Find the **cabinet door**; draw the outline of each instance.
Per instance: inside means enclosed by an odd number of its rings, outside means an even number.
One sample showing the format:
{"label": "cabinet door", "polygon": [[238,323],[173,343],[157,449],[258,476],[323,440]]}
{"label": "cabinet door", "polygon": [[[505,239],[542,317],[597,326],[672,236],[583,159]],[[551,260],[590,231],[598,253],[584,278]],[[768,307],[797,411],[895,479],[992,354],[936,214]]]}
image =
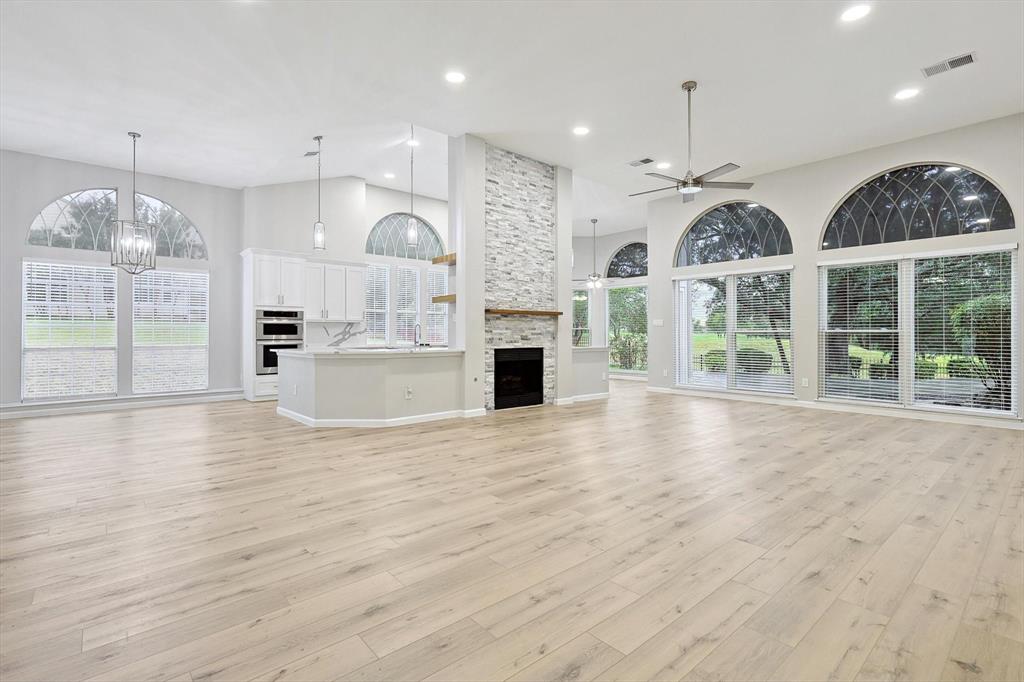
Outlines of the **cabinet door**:
{"label": "cabinet door", "polygon": [[359,267],[347,267],[346,272],[346,321],[363,321],[365,312],[365,291],[366,269]]}
{"label": "cabinet door", "polygon": [[321,319],[326,316],[324,308],[324,266],[317,264],[307,264],[304,268],[304,316],[306,320]]}
{"label": "cabinet door", "polygon": [[324,265],[324,306],[328,318],[334,320],[345,320],[345,287],[346,281],[345,276],[346,270],[345,266],[329,265]]}
{"label": "cabinet door", "polygon": [[254,297],[256,306],[270,306],[281,305],[280,293],[281,289],[281,260],[275,256],[255,255],[254,260]]}
{"label": "cabinet door", "polygon": [[302,307],[305,284],[304,277],[304,261],[296,259],[281,259],[281,283],[282,305],[297,307]]}

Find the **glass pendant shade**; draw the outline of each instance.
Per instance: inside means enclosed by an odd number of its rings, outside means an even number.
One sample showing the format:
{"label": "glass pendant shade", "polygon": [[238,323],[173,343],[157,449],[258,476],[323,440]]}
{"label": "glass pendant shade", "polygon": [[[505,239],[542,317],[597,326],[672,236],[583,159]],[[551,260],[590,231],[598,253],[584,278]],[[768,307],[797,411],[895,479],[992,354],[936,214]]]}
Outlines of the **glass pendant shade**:
{"label": "glass pendant shade", "polygon": [[118,267],[133,275],[139,274],[147,270],[155,269],[156,265],[155,244],[155,226],[134,220],[115,220],[112,234],[111,257],[111,265]]}
{"label": "glass pendant shade", "polygon": [[317,145],[317,150],[315,154],[317,159],[317,219],[313,226],[313,250],[326,250],[326,230],[325,225],[321,219],[321,171],[322,149],[322,136],[317,136],[313,138]]}
{"label": "glass pendant shade", "polygon": [[157,226],[137,220],[135,183],[136,171],[136,144],[141,135],[136,132],[129,132],[132,142],[133,152],[131,193],[132,211],[132,220],[118,220],[114,222],[111,238],[111,265],[122,269],[132,275],[155,269],[156,265],[155,241]]}
{"label": "glass pendant shade", "polygon": [[408,246],[415,248],[418,244],[418,222],[415,217],[411,217],[408,219],[407,226],[406,239]]}
{"label": "glass pendant shade", "polygon": [[325,226],[323,222],[318,221],[314,223],[313,230],[313,246],[314,250],[325,250],[326,246],[325,241],[326,237]]}

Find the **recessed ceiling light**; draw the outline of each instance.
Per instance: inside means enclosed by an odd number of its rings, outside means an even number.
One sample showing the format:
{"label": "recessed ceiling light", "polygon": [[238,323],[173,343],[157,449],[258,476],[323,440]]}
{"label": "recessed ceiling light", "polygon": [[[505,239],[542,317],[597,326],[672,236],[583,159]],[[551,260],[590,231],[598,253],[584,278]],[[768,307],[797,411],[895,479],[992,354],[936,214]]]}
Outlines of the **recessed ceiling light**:
{"label": "recessed ceiling light", "polygon": [[905,88],[897,92],[893,97],[897,100],[905,100],[910,99],[918,95],[920,91],[918,88]]}
{"label": "recessed ceiling light", "polygon": [[671,163],[667,162],[659,162],[656,167],[661,170],[665,170],[671,168]]}
{"label": "recessed ceiling light", "polygon": [[753,207],[757,207],[760,205],[757,203],[748,203],[747,206],[753,208]]}
{"label": "recessed ceiling light", "polygon": [[418,147],[420,144],[419,140],[418,140],[414,138],[409,138],[411,139],[407,140],[406,144],[411,147]]}
{"label": "recessed ceiling light", "polygon": [[949,166],[945,168],[945,171],[950,172],[956,172],[961,170],[961,167],[955,166]]}
{"label": "recessed ceiling light", "polygon": [[974,201],[979,199],[980,198],[976,195],[967,195],[961,198],[964,200],[967,201]]}
{"label": "recessed ceiling light", "polygon": [[853,22],[862,19],[870,13],[871,9],[870,5],[861,4],[852,6],[845,10],[840,17],[843,22]]}
{"label": "recessed ceiling light", "polygon": [[448,71],[445,75],[445,80],[450,83],[455,84],[459,84],[463,83],[467,79],[464,73],[457,71]]}
{"label": "recessed ceiling light", "polygon": [[582,126],[575,126],[572,131],[574,135],[579,136],[583,136],[587,135],[590,131],[588,127]]}
{"label": "recessed ceiling light", "polygon": [[387,179],[393,179],[395,178],[395,174],[390,172],[386,172],[385,174],[384,172],[384,178]]}

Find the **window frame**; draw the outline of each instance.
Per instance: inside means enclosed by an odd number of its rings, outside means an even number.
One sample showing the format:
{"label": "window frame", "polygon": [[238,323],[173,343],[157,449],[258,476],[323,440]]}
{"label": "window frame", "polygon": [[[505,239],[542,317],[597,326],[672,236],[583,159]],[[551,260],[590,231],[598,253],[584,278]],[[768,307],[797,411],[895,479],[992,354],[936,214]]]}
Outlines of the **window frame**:
{"label": "window frame", "polygon": [[[65,259],[26,256],[21,259],[21,297],[19,370],[19,399],[22,404],[39,404],[68,403],[109,399],[121,396],[120,387],[121,346],[118,342],[120,335],[122,297],[120,290],[121,279],[117,268],[95,258]],[[25,358],[26,350],[34,350],[26,347],[26,310],[25,267],[29,264],[36,264],[67,267],[84,267],[112,271],[114,276],[114,299],[113,303],[114,341],[112,348],[114,355],[113,392],[86,393],[32,397],[25,397]],[[66,249],[70,253],[80,251],[85,254],[94,254],[98,252],[88,250]],[[88,346],[82,348],[107,348],[107,347]],[[60,247],[40,247],[44,248],[62,248]]]}
{"label": "window frame", "polygon": [[[430,303],[429,280],[428,271],[443,272],[445,277],[449,277],[449,266],[434,264],[428,260],[388,256],[365,253],[366,264],[388,267],[388,285],[387,338],[384,344],[365,344],[377,348],[402,345],[409,345],[405,342],[399,343],[397,337],[397,301],[398,283],[395,269],[401,267],[419,270],[419,283],[416,318],[421,325],[421,338],[425,343],[426,335],[425,322]],[[449,334],[450,328],[451,312],[448,308]],[[447,346],[436,347],[451,347],[451,339],[449,335]]]}
{"label": "window frame", "polygon": [[[572,348],[588,348],[593,347],[593,305],[594,299],[593,295],[593,290],[589,289],[585,287],[574,287],[572,290],[573,302],[572,319]],[[575,327],[575,297],[578,291],[586,295],[586,327]],[[579,344],[575,343],[575,334],[577,330],[585,331],[586,344]]]}
{"label": "window frame", "polygon": [[[1022,319],[1020,293],[1020,251],[1017,242],[1009,242],[898,254],[858,256],[846,258],[821,258],[833,250],[820,251],[816,267],[818,272],[817,369],[818,390],[815,402],[882,407],[901,410],[976,416],[994,419],[1020,420],[1021,416],[1021,390],[1020,345]],[[1011,341],[1011,411],[1001,411],[972,407],[934,405],[914,401],[915,358],[914,327],[915,261],[945,257],[967,256],[1010,251]],[[824,311],[827,304],[823,272],[827,267],[865,265],[893,262],[897,265],[899,312],[898,316],[897,343],[900,353],[899,376],[899,395],[896,401],[881,401],[851,398],[822,396],[823,380],[821,373],[822,336]],[[865,249],[870,247],[847,247],[851,249]]]}
{"label": "window frame", "polygon": [[[697,214],[686,226],[676,243],[675,248],[672,253],[672,269],[681,269],[715,267],[720,267],[724,264],[748,261],[760,261],[764,259],[793,259],[794,242],[786,223],[780,215],[763,203],[754,200],[750,198],[734,199],[720,202],[709,207]],[[731,258],[701,263],[680,262],[680,255],[686,255],[685,261],[689,261],[689,252],[686,248],[686,240],[693,230],[705,217],[718,210],[736,204],[757,204],[747,208],[758,208],[774,216],[781,227],[779,234],[779,253],[768,255],[747,255],[737,258]],[[786,252],[781,252],[783,236],[788,240],[790,250]]]}
{"label": "window frame", "polygon": [[[672,275],[673,298],[675,371],[673,378],[673,386],[678,389],[749,395],[781,399],[796,399],[796,361],[798,344],[793,325],[793,265],[779,265],[774,267],[756,268],[737,268],[705,270],[705,266],[686,266],[687,274]],[[736,278],[786,273],[790,277],[789,288],[789,387],[787,391],[762,390],[737,385],[736,337],[744,332],[737,327],[736,318],[737,303]],[[692,312],[690,291],[688,287],[684,296],[682,283],[697,280],[722,278],[726,287],[725,316],[726,327],[724,334],[726,358],[725,385],[721,387],[708,384],[697,384],[688,382],[691,360]],[[741,259],[730,263],[757,259]]]}
{"label": "window frame", "polygon": [[152,272],[157,274],[166,273],[204,276],[206,281],[205,297],[206,301],[206,355],[205,382],[203,388],[187,388],[172,390],[150,391],[140,391],[136,389],[136,381],[135,370],[136,366],[135,339],[135,287],[140,277],[148,276],[148,272],[130,277],[130,324],[129,335],[131,340],[130,349],[131,365],[130,369],[131,395],[146,396],[175,395],[193,393],[203,393],[209,390],[210,379],[212,326],[210,312],[211,308],[210,303],[211,279],[209,271],[204,269],[170,268],[160,268]]}

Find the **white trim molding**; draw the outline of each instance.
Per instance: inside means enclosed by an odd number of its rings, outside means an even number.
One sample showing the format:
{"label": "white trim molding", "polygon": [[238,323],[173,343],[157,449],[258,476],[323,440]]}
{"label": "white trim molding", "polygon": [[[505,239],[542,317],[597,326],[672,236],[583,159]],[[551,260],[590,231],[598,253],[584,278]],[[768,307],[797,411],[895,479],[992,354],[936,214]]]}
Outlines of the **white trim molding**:
{"label": "white trim molding", "polygon": [[563,398],[556,399],[554,403],[557,406],[569,406],[575,403],[588,401],[608,399],[610,395],[609,392],[602,392],[600,393],[584,394]]}
{"label": "white trim molding", "polygon": [[135,395],[89,399],[9,404],[0,406],[0,420],[44,416],[100,412],[142,408],[240,400],[245,399],[241,388],[178,394],[166,394],[149,396]]}
{"label": "white trim molding", "polygon": [[486,414],[486,410],[455,410],[402,417],[377,419],[316,419],[279,406],[276,410],[277,414],[314,428],[387,428],[462,417],[466,418],[482,416]]}
{"label": "white trim molding", "polygon": [[1024,431],[1024,421],[1015,417],[1000,417],[978,416],[956,412],[918,410],[907,408],[898,408],[830,401],[807,401],[785,396],[772,396],[731,391],[716,391],[696,390],[680,387],[664,387],[648,386],[647,390],[651,392],[692,397],[734,400],[767,404],[843,412],[871,416],[881,416],[962,424]]}

